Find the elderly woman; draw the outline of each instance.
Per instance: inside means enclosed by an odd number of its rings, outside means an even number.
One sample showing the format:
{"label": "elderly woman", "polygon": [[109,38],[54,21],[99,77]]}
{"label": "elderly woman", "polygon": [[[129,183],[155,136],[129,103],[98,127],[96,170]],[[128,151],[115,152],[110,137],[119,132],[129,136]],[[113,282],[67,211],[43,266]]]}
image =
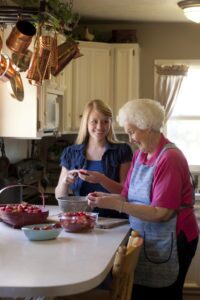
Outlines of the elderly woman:
{"label": "elderly woman", "polygon": [[89,206],[98,207],[111,208],[128,214],[131,228],[140,232],[144,239],[144,245],[136,271],[135,276],[132,299],[136,300],[144,300],[148,298],[159,299],[174,299],[178,300],[182,299],[182,293],[185,277],[197,247],[199,231],[193,208],[193,191],[188,164],[182,152],[161,133],[161,129],[164,121],[164,109],[158,102],[148,99],[138,99],[127,102],[119,111],[118,119],[120,126],[123,126],[125,131],[129,136],[130,141],[138,146],[138,150],[134,154],[131,167],[122,191],[120,195],[108,194],[97,192],[88,195]]}

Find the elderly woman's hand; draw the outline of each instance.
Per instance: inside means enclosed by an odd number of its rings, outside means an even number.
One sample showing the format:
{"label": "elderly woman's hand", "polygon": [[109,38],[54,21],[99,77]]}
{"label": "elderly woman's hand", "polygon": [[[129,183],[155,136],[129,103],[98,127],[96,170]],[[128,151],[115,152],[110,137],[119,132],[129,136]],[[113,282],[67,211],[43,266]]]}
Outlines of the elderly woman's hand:
{"label": "elderly woman's hand", "polygon": [[106,208],[110,209],[119,210],[119,209],[121,206],[121,197],[118,195],[113,195],[108,193],[98,192],[95,192],[88,194],[88,205],[92,207]]}

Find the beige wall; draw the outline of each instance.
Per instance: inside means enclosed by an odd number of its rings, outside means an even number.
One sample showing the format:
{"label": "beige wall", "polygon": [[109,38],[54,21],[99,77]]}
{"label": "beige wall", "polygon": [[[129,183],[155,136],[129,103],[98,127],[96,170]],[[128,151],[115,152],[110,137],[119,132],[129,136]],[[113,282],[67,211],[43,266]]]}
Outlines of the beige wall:
{"label": "beige wall", "polygon": [[137,38],[141,49],[140,54],[141,55],[140,62],[141,67],[140,72],[140,97],[153,97],[153,92],[154,62],[155,59],[200,59],[200,24],[190,23],[146,23],[124,24],[97,24],[87,23],[87,25],[92,32],[103,32],[107,33],[112,31],[112,29],[135,29],[137,34]]}

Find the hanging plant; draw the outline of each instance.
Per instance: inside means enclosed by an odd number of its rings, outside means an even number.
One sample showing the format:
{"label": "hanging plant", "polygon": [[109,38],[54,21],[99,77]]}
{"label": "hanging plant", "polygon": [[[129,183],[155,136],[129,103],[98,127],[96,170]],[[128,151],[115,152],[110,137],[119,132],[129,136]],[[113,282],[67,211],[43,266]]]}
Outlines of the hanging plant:
{"label": "hanging plant", "polygon": [[67,36],[72,36],[74,28],[76,27],[80,19],[79,14],[75,13],[73,13],[72,8],[73,8],[73,4],[72,0],[67,1],[69,2],[64,3],[60,0],[45,0],[47,1],[32,0],[26,1],[28,0],[12,0],[12,1],[23,9],[24,8],[30,7],[34,7],[38,8],[39,12],[37,15],[32,15],[33,22],[43,24],[48,28],[52,28],[58,32],[63,34]]}

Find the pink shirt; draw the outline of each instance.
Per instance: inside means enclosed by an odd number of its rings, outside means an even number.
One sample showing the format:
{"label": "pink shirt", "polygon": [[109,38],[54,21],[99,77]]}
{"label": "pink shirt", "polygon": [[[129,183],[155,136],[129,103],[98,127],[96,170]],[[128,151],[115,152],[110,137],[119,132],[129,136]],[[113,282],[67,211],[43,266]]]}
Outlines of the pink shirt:
{"label": "pink shirt", "polygon": [[[163,154],[157,164],[154,174],[151,191],[151,206],[155,206],[177,210],[179,209],[181,205],[188,204],[192,204],[192,188],[188,164],[182,152],[176,149],[167,149]],[[198,236],[199,232],[198,225],[192,208],[186,208],[178,211],[177,226],[177,234],[182,230],[185,234],[189,242]],[[142,152],[140,159],[140,164],[146,164],[150,166],[154,164],[157,157],[162,149],[166,144],[171,142],[165,138],[163,134],[161,134],[161,138],[158,146],[155,152],[151,158],[147,162],[147,153]],[[130,180],[135,161],[139,151],[138,149],[134,154],[131,166],[128,173],[121,195],[127,197]]]}

